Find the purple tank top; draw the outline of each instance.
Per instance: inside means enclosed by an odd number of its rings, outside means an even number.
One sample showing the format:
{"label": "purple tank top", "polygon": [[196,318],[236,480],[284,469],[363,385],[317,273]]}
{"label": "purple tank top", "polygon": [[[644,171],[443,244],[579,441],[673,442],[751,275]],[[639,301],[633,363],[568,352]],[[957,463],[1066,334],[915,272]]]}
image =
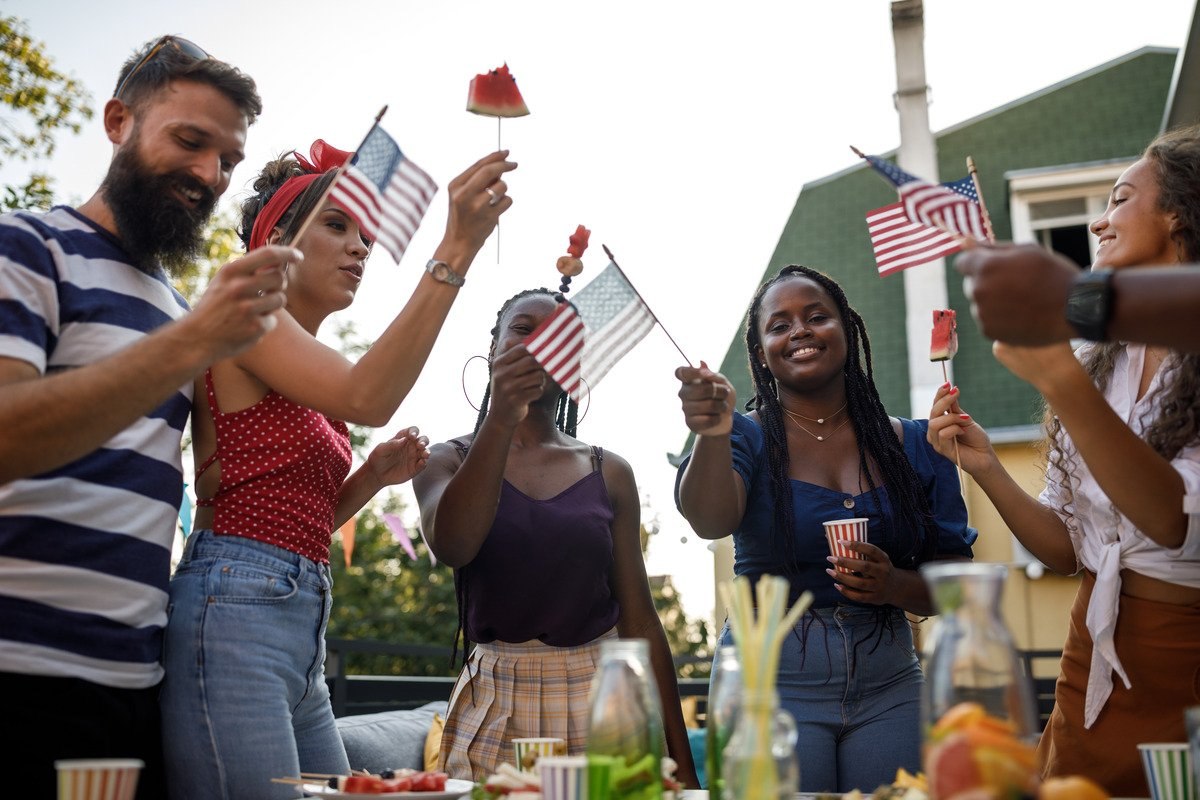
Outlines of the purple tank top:
{"label": "purple tank top", "polygon": [[595,447],[596,469],[560,494],[548,500],[533,500],[504,480],[493,526],[475,558],[458,572],[457,581],[466,580],[466,636],[472,643],[539,641],[551,646],[570,647],[588,643],[615,626],[620,610],[610,586],[613,558],[612,524],[614,516],[600,466],[602,451]]}

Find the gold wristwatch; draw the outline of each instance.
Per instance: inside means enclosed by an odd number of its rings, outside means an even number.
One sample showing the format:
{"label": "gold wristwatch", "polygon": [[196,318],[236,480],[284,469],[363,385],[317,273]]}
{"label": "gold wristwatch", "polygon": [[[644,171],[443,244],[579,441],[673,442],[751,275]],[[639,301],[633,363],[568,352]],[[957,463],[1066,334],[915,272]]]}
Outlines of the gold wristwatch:
{"label": "gold wristwatch", "polygon": [[446,262],[435,259],[430,259],[426,265],[426,271],[436,280],[457,287],[463,286],[465,282],[465,278],[454,271],[451,268]]}

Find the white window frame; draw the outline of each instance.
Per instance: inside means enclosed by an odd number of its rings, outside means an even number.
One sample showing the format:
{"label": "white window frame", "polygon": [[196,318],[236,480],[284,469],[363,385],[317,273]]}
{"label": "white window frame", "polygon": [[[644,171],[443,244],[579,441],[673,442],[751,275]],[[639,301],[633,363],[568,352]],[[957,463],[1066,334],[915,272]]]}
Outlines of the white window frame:
{"label": "white window frame", "polygon": [[[1015,171],[1006,174],[1010,196],[1010,213],[1013,241],[1020,243],[1040,243],[1037,232],[1044,229],[1078,224],[1082,221],[1085,226],[1103,214],[1113,185],[1122,172],[1135,162],[1136,157],[1098,163],[1055,168]],[[1086,221],[1073,216],[1056,219],[1050,218],[1033,221],[1030,212],[1032,204],[1078,198],[1085,199]],[[1088,230],[1089,253],[1094,260],[1099,240]]]}

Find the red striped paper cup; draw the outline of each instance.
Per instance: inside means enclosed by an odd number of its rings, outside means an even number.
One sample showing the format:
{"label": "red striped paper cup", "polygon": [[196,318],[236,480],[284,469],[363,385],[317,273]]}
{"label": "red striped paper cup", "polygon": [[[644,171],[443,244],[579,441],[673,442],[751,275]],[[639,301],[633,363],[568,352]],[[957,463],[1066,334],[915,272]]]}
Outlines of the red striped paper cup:
{"label": "red striped paper cup", "polygon": [[133,800],[140,771],[145,764],[140,759],[89,759],[85,760],[55,760],[58,784],[58,800]]}
{"label": "red striped paper cup", "polygon": [[[824,527],[831,555],[837,557],[860,558],[860,554],[840,544],[838,540],[845,540],[867,542],[868,518],[854,518],[849,519],[828,521],[822,523]],[[837,565],[836,570],[845,573],[849,573],[853,571]]]}

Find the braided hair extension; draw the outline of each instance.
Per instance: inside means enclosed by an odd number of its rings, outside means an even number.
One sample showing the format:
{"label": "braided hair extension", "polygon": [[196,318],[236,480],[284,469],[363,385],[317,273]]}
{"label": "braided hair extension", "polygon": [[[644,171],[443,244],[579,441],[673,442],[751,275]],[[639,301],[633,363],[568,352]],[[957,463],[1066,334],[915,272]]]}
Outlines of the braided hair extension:
{"label": "braided hair extension", "polygon": [[849,304],[842,288],[830,277],[806,266],[790,265],[760,287],[749,307],[745,337],[749,362],[756,394],[746,403],[746,410],[757,410],[766,438],[773,507],[775,541],[783,544],[788,569],[796,566],[794,519],[786,433],[775,379],[755,355],[761,346],[758,321],[765,293],[779,282],[796,278],[808,278],[826,291],[837,306],[847,341],[847,357],[844,369],[848,412],[857,439],[861,474],[865,476],[877,511],[882,517],[884,510],[869,464],[874,461],[889,492],[890,503],[896,518],[894,526],[884,526],[885,537],[882,548],[897,567],[910,569],[931,558],[936,550],[937,534],[931,510],[920,481],[906,456],[874,384],[871,348],[863,319]]}
{"label": "braided hair extension", "polygon": [[[454,638],[451,662],[451,668],[456,664],[460,641],[463,642],[464,658],[466,653],[465,629],[468,594],[467,565],[455,569],[456,599],[458,610],[458,626]],[[571,437],[576,438],[578,415],[578,406],[565,391],[560,393],[556,404],[555,421],[557,429]],[[561,295],[544,288],[523,290],[507,300],[499,309],[494,327],[490,330],[493,352],[498,339],[502,320],[515,303],[529,296],[545,296],[561,300]],[[477,435],[487,415],[490,404],[490,389],[492,373],[492,359],[488,358],[488,381],[473,432],[473,437]],[[461,449],[465,458],[466,447]]]}

